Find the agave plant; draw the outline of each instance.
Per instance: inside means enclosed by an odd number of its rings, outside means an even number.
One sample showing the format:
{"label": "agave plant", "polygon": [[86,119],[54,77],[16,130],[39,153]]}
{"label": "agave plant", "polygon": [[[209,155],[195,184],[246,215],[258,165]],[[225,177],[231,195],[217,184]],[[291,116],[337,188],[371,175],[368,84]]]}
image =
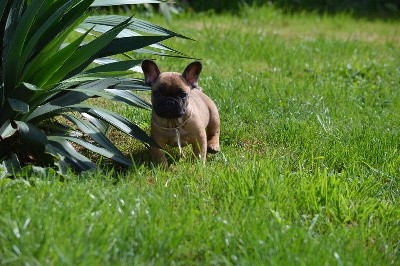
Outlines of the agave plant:
{"label": "agave plant", "polygon": [[132,71],[141,62],[140,58],[144,53],[159,55],[173,55],[180,56],[178,52],[159,43],[171,37],[185,37],[166,29],[135,18],[113,15],[91,15],[94,7],[127,4],[154,3],[159,1],[111,0],[0,0],[0,45],[1,53],[0,78],[0,171],[14,167],[18,168],[21,162],[29,162],[40,165],[67,165],[79,170],[93,169],[97,165],[80,151],[87,150],[102,155],[122,164],[130,165],[131,161],[116,147],[106,134],[106,129],[110,126],[146,144],[151,143],[145,132],[129,120],[116,113],[87,103],[88,99],[98,97],[127,104],[141,108],[149,108],[149,104],[137,96],[134,91],[148,89],[141,80],[132,77]]}

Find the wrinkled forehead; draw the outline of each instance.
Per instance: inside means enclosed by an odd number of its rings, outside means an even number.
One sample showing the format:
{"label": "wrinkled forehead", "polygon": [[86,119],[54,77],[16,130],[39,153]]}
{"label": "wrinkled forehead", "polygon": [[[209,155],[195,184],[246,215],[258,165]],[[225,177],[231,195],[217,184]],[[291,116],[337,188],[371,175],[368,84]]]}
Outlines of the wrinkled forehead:
{"label": "wrinkled forehead", "polygon": [[162,85],[167,88],[171,87],[175,88],[179,87],[188,86],[187,82],[186,81],[180,73],[174,72],[163,72],[165,73],[161,73],[157,81],[157,85]]}

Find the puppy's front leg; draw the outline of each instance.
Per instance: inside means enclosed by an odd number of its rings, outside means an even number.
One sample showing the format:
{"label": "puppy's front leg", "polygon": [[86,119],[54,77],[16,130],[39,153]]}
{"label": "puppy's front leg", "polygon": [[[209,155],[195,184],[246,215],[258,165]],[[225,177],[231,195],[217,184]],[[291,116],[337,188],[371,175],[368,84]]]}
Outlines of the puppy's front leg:
{"label": "puppy's front leg", "polygon": [[150,154],[153,159],[154,160],[159,164],[163,165],[164,166],[168,166],[168,162],[165,153],[160,149],[165,149],[166,145],[165,143],[161,143],[159,139],[158,141],[154,141],[157,143],[158,147],[154,146],[151,146],[150,149]]}
{"label": "puppy's front leg", "polygon": [[161,149],[155,147],[151,147],[150,149],[150,153],[153,159],[159,164],[166,166],[168,165],[168,162],[166,157],[163,151],[161,151]]}
{"label": "puppy's front leg", "polygon": [[204,162],[206,161],[207,147],[207,136],[204,131],[204,134],[201,134],[200,138],[191,144],[193,149],[193,152],[196,157],[200,159]]}

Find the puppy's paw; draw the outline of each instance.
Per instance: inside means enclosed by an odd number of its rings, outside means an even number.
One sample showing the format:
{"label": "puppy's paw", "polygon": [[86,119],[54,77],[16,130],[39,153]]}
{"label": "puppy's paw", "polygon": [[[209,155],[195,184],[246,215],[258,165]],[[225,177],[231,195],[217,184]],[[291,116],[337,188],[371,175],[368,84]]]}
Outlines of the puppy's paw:
{"label": "puppy's paw", "polygon": [[216,153],[220,151],[219,143],[211,143],[209,142],[207,146],[207,152],[210,153]]}

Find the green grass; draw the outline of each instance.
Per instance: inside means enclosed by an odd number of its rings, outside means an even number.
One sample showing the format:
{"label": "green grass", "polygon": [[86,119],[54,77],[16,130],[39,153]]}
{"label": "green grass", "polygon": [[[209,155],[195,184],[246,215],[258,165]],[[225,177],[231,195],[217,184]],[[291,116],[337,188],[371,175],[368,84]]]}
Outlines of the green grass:
{"label": "green grass", "polygon": [[[139,162],[127,171],[108,170],[71,176],[62,180],[51,170],[44,176],[27,172],[18,179],[0,179],[0,264],[63,264],[70,265],[129,264],[168,264],[191,265],[218,264],[263,265],[383,265],[398,264],[400,257],[400,62],[400,22],[357,20],[346,15],[324,16],[302,13],[288,16],[275,9],[274,8],[244,9],[238,16],[224,15],[183,15],[174,19],[168,27],[192,37],[198,41],[176,40],[167,44],[203,60],[204,70],[199,83],[218,105],[222,120],[221,153],[210,156],[205,167],[185,157],[166,170],[152,167],[146,151],[136,142],[116,135],[122,148]],[[116,110],[149,129],[149,113],[115,104]],[[159,59],[158,63],[162,70],[182,71],[189,60]],[[165,24],[162,18],[151,18],[159,24]]]}

